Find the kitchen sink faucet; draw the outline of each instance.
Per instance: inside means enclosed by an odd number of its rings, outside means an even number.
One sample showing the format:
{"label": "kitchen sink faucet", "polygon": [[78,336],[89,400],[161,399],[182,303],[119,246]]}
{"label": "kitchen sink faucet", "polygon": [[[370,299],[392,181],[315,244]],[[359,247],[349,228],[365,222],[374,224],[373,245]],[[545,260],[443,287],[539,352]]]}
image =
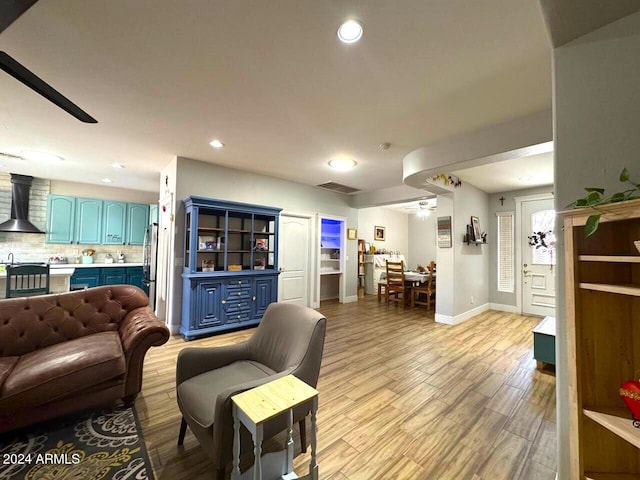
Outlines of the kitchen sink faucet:
{"label": "kitchen sink faucet", "polygon": [[12,266],[14,263],[14,255],[11,251],[8,255],[8,261]]}

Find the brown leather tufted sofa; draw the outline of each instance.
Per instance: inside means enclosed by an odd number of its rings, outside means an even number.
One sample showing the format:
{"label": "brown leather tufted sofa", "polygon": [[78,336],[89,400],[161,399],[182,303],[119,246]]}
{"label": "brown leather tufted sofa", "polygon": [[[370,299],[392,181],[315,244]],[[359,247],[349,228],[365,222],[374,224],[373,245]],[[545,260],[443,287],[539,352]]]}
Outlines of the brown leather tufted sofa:
{"label": "brown leather tufted sofa", "polygon": [[115,285],[59,294],[0,300],[0,433],[71,412],[107,404],[121,398],[130,404],[141,389],[144,356],[150,347],[164,344],[169,339],[169,331],[148,306],[148,298],[140,288],[126,285]]}

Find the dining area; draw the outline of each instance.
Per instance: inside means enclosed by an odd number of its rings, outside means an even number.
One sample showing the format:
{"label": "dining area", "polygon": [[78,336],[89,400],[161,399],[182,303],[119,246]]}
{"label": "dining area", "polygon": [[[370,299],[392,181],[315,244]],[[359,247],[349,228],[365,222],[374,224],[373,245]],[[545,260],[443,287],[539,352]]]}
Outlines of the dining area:
{"label": "dining area", "polygon": [[407,308],[426,307],[427,311],[435,309],[436,297],[436,264],[433,260],[425,267],[418,267],[415,271],[406,269],[403,261],[396,262],[387,260],[385,268],[380,274],[377,289],[377,297],[379,303],[384,299],[388,307],[392,303]]}

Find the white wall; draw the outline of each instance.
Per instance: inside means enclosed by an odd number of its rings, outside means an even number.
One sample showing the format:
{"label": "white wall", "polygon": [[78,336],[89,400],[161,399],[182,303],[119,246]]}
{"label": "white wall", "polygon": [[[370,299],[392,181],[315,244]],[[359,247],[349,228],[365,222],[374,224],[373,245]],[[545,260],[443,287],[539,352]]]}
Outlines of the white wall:
{"label": "white wall", "polygon": [[[398,250],[402,254],[406,256],[409,248],[408,235],[408,215],[404,213],[388,208],[382,207],[373,207],[357,209],[358,238],[363,239],[375,246],[377,250],[384,249],[392,251]],[[386,228],[385,233],[385,241],[374,240],[374,230],[375,226],[382,226]]]}
{"label": "white wall", "polygon": [[418,265],[426,266],[431,260],[436,261],[436,227],[438,214],[434,211],[427,217],[422,218],[414,214],[408,214],[408,246],[407,263],[410,268],[414,268]]}
{"label": "white wall", "polygon": [[[454,191],[454,208],[452,241],[455,259],[455,280],[454,315],[458,316],[489,303],[489,289],[488,285],[489,271],[489,255],[488,245],[468,245],[462,242],[463,237],[466,232],[466,226],[471,223],[471,216],[478,217],[481,231],[486,233],[489,228],[489,215],[488,194],[466,182],[460,187]],[[438,296],[440,293],[440,285],[438,285]],[[438,264],[438,276],[441,270]]]}
{"label": "white wall", "polygon": [[96,198],[126,202],[135,203],[155,204],[158,200],[158,192],[153,192],[143,191],[107,186],[55,180],[50,181],[51,188],[50,189],[52,194],[67,195],[78,197]]}
{"label": "white wall", "polygon": [[[348,228],[357,228],[358,224],[357,211],[348,204],[348,196],[293,182],[263,175],[232,169],[182,157],[177,157],[175,197],[175,232],[173,254],[175,260],[173,264],[180,263],[174,267],[174,284],[170,294],[171,313],[169,323],[173,325],[179,325],[181,317],[182,282],[181,276],[184,238],[184,207],[181,201],[192,195],[277,207],[293,212],[321,214],[344,217]],[[357,272],[357,242],[347,242],[347,260],[345,266],[346,271]],[[346,285],[346,297],[355,297],[357,293],[357,275],[343,274]]]}
{"label": "white wall", "polygon": [[436,320],[440,321],[444,318],[453,318],[455,315],[454,297],[455,293],[455,272],[456,268],[455,261],[455,249],[457,248],[456,241],[460,241],[461,237],[457,237],[453,222],[454,218],[454,193],[437,195],[437,206],[438,216],[450,216],[452,219],[452,248],[436,247],[437,279],[436,312]]}
{"label": "white wall", "polygon": [[[556,209],[561,209],[576,198],[583,196],[583,187],[606,187],[610,193],[617,191],[619,171],[626,165],[635,179],[640,178],[638,121],[640,104],[640,13],[635,13],[554,50],[554,77],[555,173]],[[565,323],[561,321],[557,325],[557,380],[558,446],[559,450],[558,467],[559,480],[568,480],[569,439],[568,418],[568,395],[566,371],[566,335]],[[557,298],[558,314],[562,319],[565,306],[564,269],[559,267]],[[563,238],[559,236],[558,265],[564,265]]]}

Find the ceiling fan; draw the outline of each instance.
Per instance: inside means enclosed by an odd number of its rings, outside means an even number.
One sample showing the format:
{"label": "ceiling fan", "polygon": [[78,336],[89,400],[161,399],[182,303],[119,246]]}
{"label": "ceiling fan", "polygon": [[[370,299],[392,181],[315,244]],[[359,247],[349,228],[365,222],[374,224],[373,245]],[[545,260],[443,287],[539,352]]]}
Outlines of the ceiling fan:
{"label": "ceiling fan", "polygon": [[418,217],[425,218],[429,216],[432,212],[436,211],[436,203],[435,199],[426,200],[420,201],[413,205],[406,207],[407,213],[415,213]]}
{"label": "ceiling fan", "polygon": [[[0,68],[7,73],[15,78],[22,83],[47,99],[79,120],[86,123],[97,123],[97,120],[87,113],[66,97],[28,69],[4,51],[0,51]],[[25,11],[34,4],[38,0],[12,0],[0,2],[0,33],[3,31],[21,15]]]}

